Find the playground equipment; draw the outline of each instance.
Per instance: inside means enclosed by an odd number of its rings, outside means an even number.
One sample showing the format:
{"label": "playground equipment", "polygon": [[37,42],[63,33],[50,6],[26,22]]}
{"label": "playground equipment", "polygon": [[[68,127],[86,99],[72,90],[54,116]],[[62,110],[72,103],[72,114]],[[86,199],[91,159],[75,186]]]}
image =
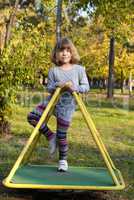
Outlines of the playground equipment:
{"label": "playground equipment", "polygon": [[95,126],[82,100],[80,95],[75,92],[72,93],[76,100],[79,106],[85,120],[93,138],[99,150],[104,161],[106,167],[102,168],[92,167],[78,167],[70,166],[69,171],[64,173],[58,172],[56,166],[48,165],[36,165],[28,164],[29,157],[30,157],[33,150],[38,141],[40,136],[39,129],[43,122],[47,122],[53,111],[55,105],[59,98],[62,93],[62,88],[57,88],[46,108],[43,113],[38,123],[23,149],[8,176],[3,180],[3,184],[8,187],[13,188],[25,188],[38,189],[65,190],[69,189],[74,190],[122,190],[125,186],[121,173],[114,165],[107,150],[102,141],[100,135]]}

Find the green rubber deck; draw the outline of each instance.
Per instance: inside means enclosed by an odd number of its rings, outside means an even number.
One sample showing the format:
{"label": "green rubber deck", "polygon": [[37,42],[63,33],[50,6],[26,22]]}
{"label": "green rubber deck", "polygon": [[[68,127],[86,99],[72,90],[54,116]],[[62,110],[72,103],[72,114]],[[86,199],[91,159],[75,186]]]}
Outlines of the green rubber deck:
{"label": "green rubber deck", "polygon": [[99,168],[79,167],[69,167],[69,168],[68,172],[57,172],[57,168],[56,166],[36,165],[27,165],[18,169],[12,179],[11,182],[15,184],[24,184],[43,185],[56,185],[75,186],[115,186],[115,185],[107,169],[103,168]]}

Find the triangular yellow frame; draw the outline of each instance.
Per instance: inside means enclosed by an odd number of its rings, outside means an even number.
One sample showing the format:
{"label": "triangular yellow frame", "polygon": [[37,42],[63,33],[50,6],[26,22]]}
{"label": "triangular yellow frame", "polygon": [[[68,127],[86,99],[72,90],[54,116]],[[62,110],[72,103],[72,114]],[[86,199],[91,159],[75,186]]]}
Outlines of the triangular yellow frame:
{"label": "triangular yellow frame", "polygon": [[79,106],[85,120],[94,140],[101,154],[105,164],[115,184],[115,186],[105,186],[101,187],[97,186],[86,186],[88,187],[82,186],[63,186],[65,185],[59,186],[55,186],[57,185],[51,186],[40,185],[24,184],[15,184],[11,181],[14,175],[19,167],[26,164],[38,140],[40,135],[39,131],[38,131],[40,127],[44,121],[47,123],[48,120],[62,92],[62,88],[57,88],[46,108],[41,117],[38,123],[23,149],[14,165],[9,174],[3,181],[3,184],[8,187],[15,188],[24,188],[45,189],[75,189],[102,190],[120,190],[124,188],[125,186],[122,176],[120,172],[114,165],[107,150],[102,141],[100,135],[95,126],[80,96],[80,95],[75,92],[73,92],[73,96],[74,96]]}

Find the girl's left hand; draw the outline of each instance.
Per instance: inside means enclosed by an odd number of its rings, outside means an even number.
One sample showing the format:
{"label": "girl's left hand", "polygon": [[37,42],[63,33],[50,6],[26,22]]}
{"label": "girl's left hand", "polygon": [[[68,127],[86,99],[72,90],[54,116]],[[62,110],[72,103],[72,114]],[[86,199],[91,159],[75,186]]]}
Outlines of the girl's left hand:
{"label": "girl's left hand", "polygon": [[68,88],[72,87],[73,85],[72,81],[67,81],[64,86]]}
{"label": "girl's left hand", "polygon": [[73,87],[69,87],[68,90],[71,92],[73,92],[77,90],[72,86]]}
{"label": "girl's left hand", "polygon": [[69,91],[72,92],[77,90],[75,88],[72,81],[68,81],[67,83],[66,81],[66,85]]}

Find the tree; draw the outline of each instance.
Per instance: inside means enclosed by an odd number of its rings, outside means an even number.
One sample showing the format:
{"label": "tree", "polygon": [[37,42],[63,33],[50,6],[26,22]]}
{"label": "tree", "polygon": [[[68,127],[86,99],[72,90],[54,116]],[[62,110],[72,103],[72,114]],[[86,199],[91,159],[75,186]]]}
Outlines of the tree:
{"label": "tree", "polygon": [[[54,27],[54,22],[53,13],[49,12],[51,8],[48,10],[49,14],[49,21],[45,21],[38,18],[35,14],[34,9],[29,8],[29,16],[26,16],[27,12],[24,10],[20,10],[17,14],[17,20],[10,30],[12,33],[12,38],[10,38],[10,42],[3,50],[0,59],[0,74],[1,78],[0,83],[0,122],[1,132],[5,133],[5,131],[8,132],[6,127],[8,127],[8,118],[11,114],[12,109],[11,108],[11,102],[16,102],[16,93],[21,87],[26,86],[39,86],[39,75],[46,76],[49,68],[51,64],[50,59],[50,52],[52,48],[54,41],[54,35],[55,31],[53,27]],[[34,20],[31,22],[31,15]],[[48,4],[53,3],[49,1]],[[52,19],[51,17],[52,14]]]}
{"label": "tree", "polygon": [[73,8],[75,7],[75,14],[77,14],[78,10],[82,9],[86,10],[90,17],[91,18],[95,21],[97,21],[99,16],[101,16],[103,20],[103,24],[104,24],[109,36],[110,41],[110,45],[109,66],[109,76],[107,96],[108,98],[112,98],[113,96],[113,83],[114,77],[113,79],[114,71],[114,53],[113,55],[114,49],[114,40],[124,40],[126,36],[122,33],[124,32],[120,32],[121,27],[123,22],[129,24],[132,22],[132,18],[134,9],[134,6],[132,1],[120,0],[114,0],[110,1],[108,0],[104,0],[100,1],[94,0],[86,1],[88,0],[81,1],[77,1],[77,0],[73,2],[75,6]]}

